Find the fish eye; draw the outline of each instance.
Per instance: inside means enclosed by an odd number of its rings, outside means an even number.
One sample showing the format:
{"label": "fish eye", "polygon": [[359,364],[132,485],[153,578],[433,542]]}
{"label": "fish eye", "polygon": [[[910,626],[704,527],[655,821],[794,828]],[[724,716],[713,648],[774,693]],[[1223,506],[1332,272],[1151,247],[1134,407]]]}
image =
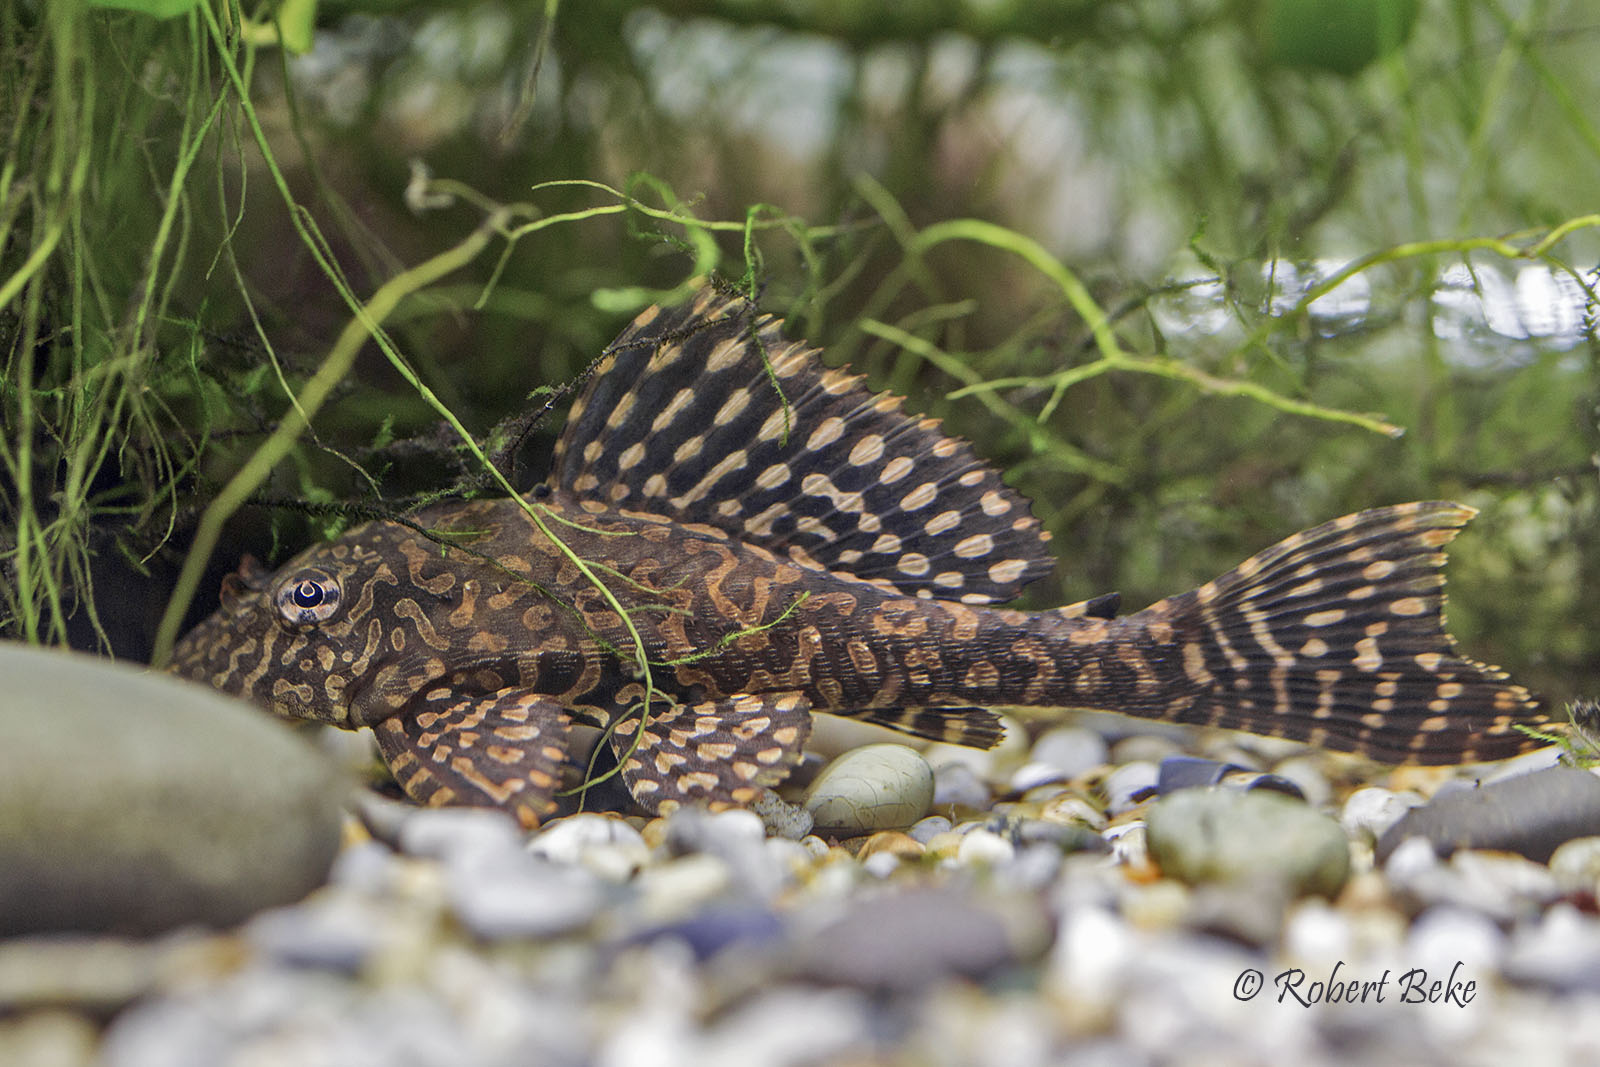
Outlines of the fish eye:
{"label": "fish eye", "polygon": [[280,587],[274,598],[280,617],[287,623],[297,626],[315,625],[328,621],[338,610],[341,600],[341,588],[337,580],[319,570],[307,569],[290,576]]}

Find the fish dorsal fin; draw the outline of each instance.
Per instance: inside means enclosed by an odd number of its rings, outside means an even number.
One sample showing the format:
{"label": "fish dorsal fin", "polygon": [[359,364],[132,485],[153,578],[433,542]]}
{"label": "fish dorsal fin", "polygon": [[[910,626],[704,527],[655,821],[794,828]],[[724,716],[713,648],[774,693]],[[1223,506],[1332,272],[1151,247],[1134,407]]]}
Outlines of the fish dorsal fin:
{"label": "fish dorsal fin", "polygon": [[910,595],[983,603],[1006,601],[1053,566],[1043,530],[1024,499],[1004,486],[997,472],[977,458],[966,443],[940,433],[937,420],[901,413],[901,398],[863,389],[862,377],[822,365],[818,351],[782,337],[780,319],[755,314],[747,300],[707,289],[682,308],[649,308],[609,347],[590,384],[575,404],[553,459],[550,487],[617,508],[655,513],[680,521],[706,524],[811,568],[844,574]]}

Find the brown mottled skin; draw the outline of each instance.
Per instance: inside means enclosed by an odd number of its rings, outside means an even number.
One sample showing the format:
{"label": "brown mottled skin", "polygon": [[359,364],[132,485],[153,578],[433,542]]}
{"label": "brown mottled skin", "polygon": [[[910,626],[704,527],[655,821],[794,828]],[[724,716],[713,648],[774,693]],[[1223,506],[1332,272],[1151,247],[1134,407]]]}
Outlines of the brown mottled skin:
{"label": "brown mottled skin", "polygon": [[[1457,656],[1441,624],[1443,547],[1472,512],[1455,504],[1412,504],[1360,513],[1290,538],[1203,587],[1118,619],[1100,602],[1029,614],[992,606],[1048,563],[1043,536],[1021,502],[955,443],[828,370],[761,321],[737,334],[696,333],[735,319],[731,302],[710,295],[663,326],[647,313],[614,348],[618,360],[641,348],[636,367],[603,372],[576,410],[551,482],[525,502],[566,545],[557,546],[515,499],[446,503],[397,522],[373,522],[305,551],[272,575],[248,569],[224,596],[224,607],[180,642],[172,669],[296,718],[373,729],[399,782],[421,802],[496,804],[536,824],[571,768],[567,732],[573,721],[611,727],[624,779],[645,808],[661,811],[681,802],[744,803],[781,780],[799,756],[813,710],[860,717],[917,735],[985,746],[999,738],[992,705],[1092,708],[1283,735],[1393,761],[1445,762],[1506,756],[1532,746],[1512,722],[1540,720],[1531,697],[1497,671]],[[705,399],[723,365],[749,347],[758,328],[791,407],[759,403],[760,374]],[[628,613],[642,641],[656,697],[641,717],[645,684],[623,619],[567,553],[584,560]],[[903,472],[924,461],[949,466],[915,493]],[[733,437],[707,448],[709,428],[726,424]],[[710,404],[692,418],[680,416],[692,401]],[[888,456],[903,429],[906,457]]]}

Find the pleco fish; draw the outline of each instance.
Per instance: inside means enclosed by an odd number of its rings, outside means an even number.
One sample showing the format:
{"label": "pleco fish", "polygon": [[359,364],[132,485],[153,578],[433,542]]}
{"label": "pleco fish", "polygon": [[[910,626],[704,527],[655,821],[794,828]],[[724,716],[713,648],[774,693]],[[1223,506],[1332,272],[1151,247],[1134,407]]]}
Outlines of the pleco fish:
{"label": "pleco fish", "polygon": [[500,806],[531,826],[555,810],[554,793],[573,778],[572,724],[606,726],[626,784],[643,809],[666,812],[681,803],[745,804],[782,780],[800,757],[814,711],[850,716],[924,738],[987,748],[1001,736],[993,705],[1089,708],[1295,739],[1384,761],[1438,764],[1504,758],[1538,745],[1513,725],[1546,721],[1536,700],[1498,670],[1459,656],[1442,623],[1444,547],[1475,512],[1451,502],[1413,503],[1364,511],[1292,536],[1201,587],[1118,618],[1115,595],[1036,614],[994,607],[1052,568],[1048,533],[968,446],[820,359],[743,300],[707,288],[687,307],[646,310],[614,343],[572,411],[547,481],[526,498],[442,503],[400,521],[374,521],[305,551],[272,575],[248,567],[224,589],[223,607],[179,642],[171,669],[296,718],[371,729],[398,782],[418,802]]}

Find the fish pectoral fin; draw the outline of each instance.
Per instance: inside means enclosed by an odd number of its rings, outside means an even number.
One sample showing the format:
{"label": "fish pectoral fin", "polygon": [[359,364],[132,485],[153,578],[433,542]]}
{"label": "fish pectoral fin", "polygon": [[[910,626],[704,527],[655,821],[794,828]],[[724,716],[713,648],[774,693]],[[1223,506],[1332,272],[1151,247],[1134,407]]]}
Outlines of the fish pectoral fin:
{"label": "fish pectoral fin", "polygon": [[625,782],[637,802],[651,812],[665,814],[685,804],[704,804],[711,807],[743,806],[758,798],[763,790],[782,782],[800,759],[811,725],[808,701],[798,693],[734,696],[722,700],[655,707],[642,722],[638,713],[618,720],[611,731],[611,741]]}
{"label": "fish pectoral fin", "polygon": [[567,748],[571,717],[562,706],[527,690],[510,689],[488,694],[421,693],[396,714],[373,727],[381,754],[404,791],[417,802],[433,807],[453,805],[497,807],[515,816],[524,827],[531,828],[556,810],[555,795],[569,762]]}

